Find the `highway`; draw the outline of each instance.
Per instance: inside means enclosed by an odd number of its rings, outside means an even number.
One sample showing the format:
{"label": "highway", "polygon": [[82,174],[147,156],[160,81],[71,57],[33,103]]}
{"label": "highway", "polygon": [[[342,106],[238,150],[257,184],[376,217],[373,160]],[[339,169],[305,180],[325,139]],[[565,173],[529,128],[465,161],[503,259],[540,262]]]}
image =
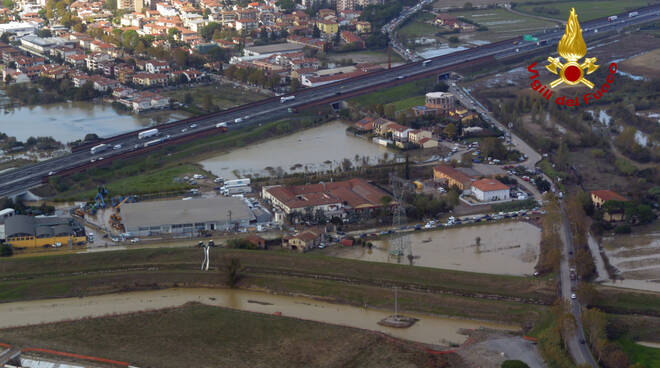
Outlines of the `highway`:
{"label": "highway", "polygon": [[[318,87],[305,89],[295,92],[295,100],[280,104],[279,98],[270,98],[221,112],[158,126],[162,138],[169,136],[173,142],[208,134],[217,134],[216,123],[229,122],[229,130],[251,126],[279,119],[290,115],[289,108],[302,108],[317,104],[329,103],[368,92],[378,88],[385,88],[415,79],[423,78],[438,72],[454,69],[487,57],[503,58],[548,46],[549,54],[557,52],[554,46],[563,34],[563,29],[556,28],[535,35],[543,45],[522,42],[520,37],[433,58],[426,66],[421,62],[415,62]],[[141,146],[145,141],[139,140],[136,132],[106,138],[96,144],[122,145],[120,149],[106,151],[95,155],[87,149],[74,152],[69,155],[48,160],[0,174],[0,196],[9,196],[23,193],[30,188],[40,185],[42,178],[78,167],[82,169],[91,165],[90,161],[102,157],[106,160],[122,157],[131,152],[139,153],[148,151]],[[660,5],[640,9],[637,17],[619,15],[619,19],[610,23],[605,18],[582,23],[584,38],[588,40],[600,34],[591,31],[597,29],[601,32],[656,20],[660,18]],[[99,165],[108,161],[96,161],[93,165]],[[233,123],[236,118],[243,118],[241,122]]]}

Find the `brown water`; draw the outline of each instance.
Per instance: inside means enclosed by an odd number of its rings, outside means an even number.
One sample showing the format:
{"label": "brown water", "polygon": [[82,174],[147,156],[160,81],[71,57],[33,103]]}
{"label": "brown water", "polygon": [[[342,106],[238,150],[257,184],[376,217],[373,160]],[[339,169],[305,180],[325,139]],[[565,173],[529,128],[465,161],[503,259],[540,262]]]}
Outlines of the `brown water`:
{"label": "brown water", "polygon": [[376,323],[392,313],[385,311],[368,309],[322,302],[307,298],[276,295],[255,291],[231,289],[168,289],[164,290],[123,293],[89,297],[31,301],[0,304],[0,328],[12,327],[74,319],[124,313],[179,306],[189,302],[195,302],[247,311],[271,314],[279,311],[284,316],[293,317],[327,323],[379,331],[404,339],[433,344],[463,343],[467,337],[456,332],[461,328],[474,329],[482,327],[505,330],[518,330],[518,326],[482,321],[424,315],[406,312],[405,315],[419,318],[418,322],[408,329],[398,329],[381,326]]}
{"label": "brown water", "polygon": [[[329,170],[339,166],[345,158],[349,159],[352,165],[361,165],[365,162],[362,157],[369,157],[368,164],[375,164],[382,160],[387,152],[389,160],[393,158],[393,152],[382,146],[351,136],[347,136],[345,132],[347,125],[337,121],[318,127],[299,132],[289,136],[273,139],[265,142],[236,149],[229,153],[208,159],[201,162],[204,168],[223,178],[236,178],[234,172],[238,171],[241,176],[248,174],[257,174],[261,176],[271,176],[267,167],[289,173],[296,172]],[[356,154],[361,157],[356,164],[355,158]]]}
{"label": "brown water", "polygon": [[618,269],[623,280],[618,280],[607,284],[614,286],[655,291],[660,292],[660,225],[654,224],[644,227],[635,227],[632,234],[618,235],[602,238],[602,245],[611,264]]}
{"label": "brown water", "polygon": [[[414,257],[414,265],[437,268],[486,273],[518,275],[528,275],[533,273],[538,258],[540,239],[540,229],[528,223],[522,222],[508,222],[502,223],[454,228],[430,231],[420,231],[408,233],[408,238]],[[383,241],[375,241],[373,249],[358,247],[338,249],[335,255],[343,258],[347,258],[378,262],[400,263],[408,263],[406,257],[399,259],[390,255],[390,238]],[[476,246],[476,237],[481,237],[480,246]]]}
{"label": "brown water", "polygon": [[116,109],[109,104],[96,104],[89,102],[65,102],[38,106],[25,106],[14,108],[6,107],[0,110],[0,131],[23,141],[32,136],[50,136],[64,143],[83,138],[87,133],[94,133],[103,137],[141,128],[151,125],[182,119],[188,117],[188,113],[177,111],[163,111],[140,114],[136,114]]}

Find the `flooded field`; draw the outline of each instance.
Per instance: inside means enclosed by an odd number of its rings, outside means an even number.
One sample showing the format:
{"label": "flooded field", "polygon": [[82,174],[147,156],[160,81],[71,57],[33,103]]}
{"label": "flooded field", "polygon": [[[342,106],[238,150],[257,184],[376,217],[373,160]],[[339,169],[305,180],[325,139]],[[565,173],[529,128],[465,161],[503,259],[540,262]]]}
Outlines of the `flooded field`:
{"label": "flooded field", "polygon": [[384,147],[345,134],[346,125],[337,120],[319,127],[306,130],[292,135],[237,149],[229,153],[208,159],[201,162],[204,168],[223,178],[235,178],[236,171],[242,176],[247,174],[251,175],[270,176],[283,173],[329,170],[341,166],[343,159],[351,160],[351,165],[374,164],[383,159],[386,153],[391,160],[394,153]]}
{"label": "flooded field", "polygon": [[[470,226],[433,231],[413,232],[408,234],[408,239],[414,258],[414,265],[428,267],[485,273],[519,275],[532,275],[538,259],[541,230],[526,222],[508,222],[504,223]],[[391,239],[382,241],[375,241],[373,249],[358,247],[337,249],[334,254],[339,257],[378,262],[400,263],[408,263],[406,257],[399,258],[389,255]]]}
{"label": "flooded field", "polygon": [[620,271],[619,275],[622,279],[610,284],[615,286],[658,291],[660,292],[660,225],[656,225],[634,229],[632,234],[618,235],[603,238],[602,245],[608,258],[610,263]]}
{"label": "flooded field", "polygon": [[110,314],[117,314],[180,306],[189,302],[198,302],[210,305],[261,313],[272,314],[279,311],[284,316],[379,331],[408,340],[434,344],[447,345],[451,343],[461,344],[467,337],[458,333],[459,328],[473,329],[482,327],[505,330],[518,330],[518,326],[481,321],[440,317],[410,313],[404,314],[420,319],[413,327],[400,329],[381,326],[376,323],[392,313],[387,311],[367,309],[318,301],[306,298],[275,295],[261,292],[233,289],[168,289],[155,291],[123,293],[81,298],[71,298],[22,302],[0,304],[0,315],[8,317],[0,320],[0,328],[13,327],[89,317],[97,317]]}
{"label": "flooded field", "polygon": [[65,143],[84,138],[86,134],[94,133],[102,137],[113,135],[148,126],[186,118],[189,114],[178,111],[161,111],[142,114],[134,114],[130,112],[121,111],[108,104],[96,104],[89,102],[65,102],[38,106],[6,107],[0,111],[0,131],[10,136],[14,136],[19,140],[23,141],[32,136],[50,136],[59,141]]}

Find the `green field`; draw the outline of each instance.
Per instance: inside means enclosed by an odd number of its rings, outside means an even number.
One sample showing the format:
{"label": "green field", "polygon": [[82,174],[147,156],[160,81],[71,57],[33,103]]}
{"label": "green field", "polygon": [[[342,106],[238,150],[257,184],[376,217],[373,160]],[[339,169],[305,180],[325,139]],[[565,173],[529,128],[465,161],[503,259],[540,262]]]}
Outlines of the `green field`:
{"label": "green field", "polygon": [[209,86],[201,86],[190,88],[171,91],[164,91],[162,94],[171,98],[181,103],[184,103],[186,94],[190,94],[193,99],[193,103],[198,106],[203,107],[205,96],[210,95],[214,106],[221,109],[225,109],[231,107],[241,105],[247,103],[264,99],[268,96],[241,88],[226,84],[217,84]]}
{"label": "green field", "polygon": [[0,330],[0,341],[18,345],[44,348],[129,362],[133,365],[143,367],[299,367],[424,367],[430,358],[429,354],[409,343],[394,341],[377,334],[352,328],[296,319],[194,304],[189,304],[179,308],[26,327],[16,329]]}
{"label": "green field", "polygon": [[410,98],[410,96],[418,96],[423,95],[427,92],[433,91],[434,81],[431,77],[426,79],[418,80],[387,88],[374,92],[355,97],[349,100],[359,105],[364,108],[377,104],[386,104],[405,100]]}
{"label": "green field", "polygon": [[[645,6],[655,1],[643,0],[628,0],[624,1],[616,0],[602,0],[600,1],[576,1],[556,3],[545,3],[537,5],[533,4],[522,5],[516,6],[516,10],[536,15],[559,19],[563,21],[567,21],[571,8],[575,8],[578,15],[579,21],[585,21],[608,16],[632,10]],[[539,7],[558,10],[559,14],[553,14],[545,12],[538,12],[533,9]]]}
{"label": "green field", "polygon": [[482,32],[476,32],[472,34],[458,34],[462,39],[473,40],[480,40],[493,42],[514,37],[544,29],[548,29],[555,28],[558,23],[529,17],[523,17],[503,9],[494,9],[467,11],[452,12],[451,16],[462,17],[478,23],[479,25],[488,27],[488,31]]}
{"label": "green field", "polygon": [[623,348],[632,363],[637,363],[646,368],[660,367],[660,349],[648,347],[637,344],[630,338],[622,338],[617,341]]}
{"label": "green field", "polygon": [[440,29],[432,24],[427,23],[428,21],[432,21],[435,19],[434,15],[427,12],[420,12],[419,14],[409,21],[397,31],[399,37],[403,39],[414,39],[423,36],[429,37],[433,37]]}
{"label": "green field", "polygon": [[401,111],[406,110],[415,106],[419,106],[425,104],[426,99],[424,95],[419,95],[421,96],[414,96],[397,101],[393,103],[391,103],[395,106],[395,111]]}

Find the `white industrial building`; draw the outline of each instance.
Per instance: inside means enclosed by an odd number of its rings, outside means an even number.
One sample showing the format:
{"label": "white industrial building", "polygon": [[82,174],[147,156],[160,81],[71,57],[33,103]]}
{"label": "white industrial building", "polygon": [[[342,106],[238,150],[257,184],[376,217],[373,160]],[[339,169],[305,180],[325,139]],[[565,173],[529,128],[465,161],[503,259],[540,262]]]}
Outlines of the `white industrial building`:
{"label": "white industrial building", "polygon": [[32,22],[17,22],[13,21],[8,23],[0,24],[0,35],[3,35],[5,33],[12,34],[21,37],[30,34],[35,34],[38,28],[36,24]]}
{"label": "white industrial building", "polygon": [[211,198],[184,200],[173,200],[146,202],[129,203],[122,205],[121,210],[122,221],[127,232],[134,236],[146,236],[164,234],[197,234],[202,231],[222,231],[231,229],[248,227],[251,221],[256,221],[255,217],[242,198],[226,197]]}
{"label": "white industrial building", "polygon": [[485,179],[478,180],[471,183],[472,191],[473,195],[480,201],[488,202],[495,201],[505,201],[510,199],[510,188],[506,185],[495,179],[483,178]]}

